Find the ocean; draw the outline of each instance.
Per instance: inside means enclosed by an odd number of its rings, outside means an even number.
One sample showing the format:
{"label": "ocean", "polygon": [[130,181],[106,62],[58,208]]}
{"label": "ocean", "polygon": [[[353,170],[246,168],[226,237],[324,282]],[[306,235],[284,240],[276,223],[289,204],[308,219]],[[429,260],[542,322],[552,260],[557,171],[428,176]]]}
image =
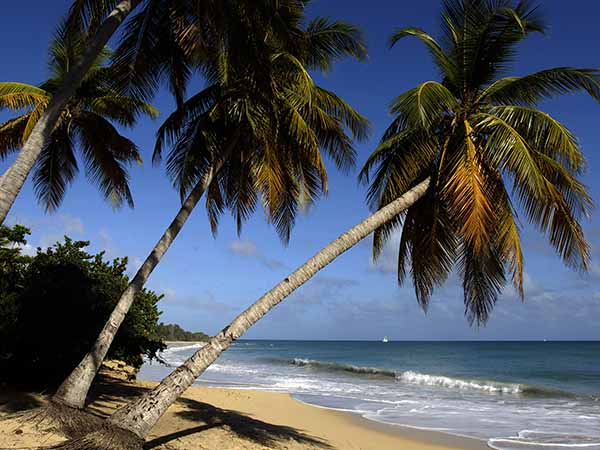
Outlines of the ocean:
{"label": "ocean", "polygon": [[[542,450],[600,450],[600,342],[431,342],[287,341],[243,340],[236,343],[196,381],[197,385],[260,389],[291,393],[297,400],[318,406],[353,412],[373,421],[414,427],[485,440],[490,447],[499,450],[537,449]],[[193,353],[199,346],[191,344],[166,349],[161,355],[170,367],[154,362],[146,362],[137,376],[142,379],[159,380]]]}

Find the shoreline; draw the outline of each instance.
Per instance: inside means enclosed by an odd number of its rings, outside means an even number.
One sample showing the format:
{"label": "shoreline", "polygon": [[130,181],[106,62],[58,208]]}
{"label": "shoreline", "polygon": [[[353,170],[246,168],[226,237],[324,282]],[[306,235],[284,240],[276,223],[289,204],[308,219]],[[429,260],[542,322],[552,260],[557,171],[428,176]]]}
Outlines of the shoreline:
{"label": "shoreline", "polygon": [[[360,450],[483,450],[488,449],[484,441],[456,436],[435,431],[421,430],[369,420],[354,413],[311,405],[296,399],[289,393],[229,388],[192,386],[169,409],[152,430],[147,439],[147,446],[156,450],[205,450],[209,449],[232,450],[315,450],[323,449]],[[106,416],[136,396],[157,385],[156,381],[126,381],[106,375],[94,385],[86,410],[100,416]],[[15,448],[34,447],[40,443],[57,444],[65,439],[52,428],[43,429],[9,421],[0,421],[0,448]],[[0,391],[0,415],[45,404],[47,397],[29,392],[18,391],[4,385]]]}
{"label": "shoreline", "polygon": [[365,417],[356,412],[338,409],[317,405],[302,401],[296,398],[292,394],[280,392],[273,392],[276,394],[289,395],[292,400],[308,407],[320,409],[341,415],[344,419],[361,427],[369,428],[377,432],[400,436],[403,439],[409,440],[424,444],[449,448],[467,450],[477,450],[490,449],[485,440],[466,436],[452,434],[437,430],[424,428],[415,427],[403,424],[398,424],[376,421]]}
{"label": "shoreline", "polygon": [[[281,446],[268,446],[269,449],[315,449],[319,448],[375,450],[390,450],[400,448],[407,450],[485,450],[489,448],[483,440],[453,435],[439,431],[418,429],[405,426],[378,422],[363,417],[355,413],[310,404],[294,398],[291,393],[266,391],[258,389],[194,385],[183,394],[182,399],[202,400],[221,410],[231,411],[264,423],[294,429],[317,442],[305,442],[296,448],[288,443]],[[136,380],[145,387],[152,387],[156,385],[156,381]],[[214,448],[233,449],[239,448],[235,446]],[[156,432],[160,432],[161,422],[157,426]],[[291,438],[302,443],[303,438]]]}

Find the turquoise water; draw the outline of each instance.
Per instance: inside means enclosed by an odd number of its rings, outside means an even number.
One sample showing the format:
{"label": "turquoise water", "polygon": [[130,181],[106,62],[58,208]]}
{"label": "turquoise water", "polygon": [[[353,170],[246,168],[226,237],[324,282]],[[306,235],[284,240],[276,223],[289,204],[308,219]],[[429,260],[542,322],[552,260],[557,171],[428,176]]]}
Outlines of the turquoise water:
{"label": "turquoise water", "polygon": [[[198,384],[261,389],[290,392],[300,401],[326,407],[351,411],[374,421],[429,429],[486,440],[491,447],[501,450],[536,448],[543,450],[575,449],[600,450],[600,342],[422,342],[240,341],[228,351],[198,380]],[[173,367],[184,361],[198,346],[190,345],[166,350],[162,357]],[[148,363],[141,369],[140,378],[160,379],[173,368]]]}

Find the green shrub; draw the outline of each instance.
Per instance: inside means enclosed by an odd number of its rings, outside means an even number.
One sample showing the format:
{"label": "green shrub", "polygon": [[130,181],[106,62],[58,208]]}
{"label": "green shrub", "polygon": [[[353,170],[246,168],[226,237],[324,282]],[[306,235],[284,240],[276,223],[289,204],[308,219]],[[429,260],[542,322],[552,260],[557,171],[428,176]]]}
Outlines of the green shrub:
{"label": "green shrub", "polygon": [[[72,240],[66,237],[64,243],[58,243],[44,251],[38,249],[35,257],[22,256],[19,247],[25,243],[26,228],[17,226],[12,228],[0,227],[0,346],[0,379],[51,386],[63,380],[91,347],[129,281],[126,273],[127,257],[106,261],[103,252],[93,255],[84,251],[90,242]],[[144,289],[137,296],[109,351],[108,358],[120,359],[137,368],[143,363],[143,355],[153,358],[165,345],[156,337],[159,315],[157,302],[163,297]]]}

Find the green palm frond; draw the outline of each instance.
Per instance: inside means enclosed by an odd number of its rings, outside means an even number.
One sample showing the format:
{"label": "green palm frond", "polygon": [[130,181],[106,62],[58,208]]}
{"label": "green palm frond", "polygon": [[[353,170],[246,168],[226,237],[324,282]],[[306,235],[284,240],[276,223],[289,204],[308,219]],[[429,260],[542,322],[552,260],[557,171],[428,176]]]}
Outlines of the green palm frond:
{"label": "green palm frond", "polygon": [[[67,22],[63,21],[58,26],[50,43],[48,67],[54,78],[61,79],[65,77],[70,69],[78,60],[84,52],[86,48],[86,35],[83,29],[70,29]],[[105,64],[110,55],[110,51],[106,46],[97,56],[86,77],[92,75]]]}
{"label": "green palm frond", "polygon": [[526,186],[532,192],[536,192],[540,197],[548,193],[546,182],[533,158],[531,147],[525,138],[511,124],[499,117],[485,113],[477,113],[472,116],[473,126],[479,134],[484,134],[489,136],[485,145],[485,150],[484,154],[489,165],[499,171],[508,173],[513,177],[516,184]]}
{"label": "green palm frond", "polygon": [[[193,71],[194,61],[191,60],[194,50],[189,48],[191,42],[196,43],[202,41],[202,36],[197,33],[199,25],[190,22],[189,15],[194,11],[189,11],[185,2],[174,2],[170,0],[152,0],[144,3],[139,11],[130,17],[124,26],[123,34],[113,56],[114,65],[117,69],[118,82],[121,89],[141,99],[147,100],[153,97],[163,80],[179,105],[183,103],[187,85]],[[204,5],[199,5],[199,10]]]}
{"label": "green palm frond", "polygon": [[31,85],[15,82],[0,82],[0,109],[6,108],[11,110],[32,109],[42,103],[47,103],[49,99],[49,94],[44,90]]}
{"label": "green palm frond", "polygon": [[306,41],[303,46],[303,58],[308,68],[315,68],[325,72],[330,70],[332,62],[338,59],[348,57],[352,57],[358,60],[364,60],[367,56],[367,50],[360,30],[356,27],[348,23],[337,21],[332,21],[327,18],[321,17],[313,20],[307,25],[304,37]]}
{"label": "green palm frond", "polygon": [[504,263],[498,250],[492,246],[484,252],[475,251],[467,246],[463,246],[459,267],[463,282],[465,314],[470,324],[476,323],[480,325],[486,323],[506,282]]}
{"label": "green palm frond", "polygon": [[561,164],[545,154],[534,150],[533,157],[544,177],[559,191],[570,210],[576,219],[590,219],[594,205],[585,185],[576,178],[576,176]]}
{"label": "green palm frond", "polygon": [[313,93],[314,102],[326,113],[336,118],[343,123],[357,141],[363,141],[369,137],[370,124],[367,118],[359,113],[338,95],[331,91],[315,86]]}
{"label": "green palm frond", "polygon": [[132,162],[141,163],[141,158],[135,144],[119,134],[117,130],[105,119],[93,113],[85,112],[79,115],[73,124],[76,128],[77,133],[83,152],[85,163],[86,174],[90,181],[97,185],[106,199],[110,201],[114,207],[119,207],[125,202],[133,208],[133,200],[129,186],[129,178],[126,168]]}
{"label": "green palm frond", "polygon": [[23,138],[26,126],[29,120],[29,114],[25,114],[23,115],[0,124],[0,160],[4,159],[11,153],[20,149],[23,143]]}
{"label": "green palm frond", "polygon": [[520,229],[515,219],[516,213],[513,208],[508,194],[499,178],[498,189],[498,200],[495,204],[497,221],[497,226],[495,240],[499,254],[506,263],[506,269],[511,275],[514,287],[522,300],[524,297],[524,260],[520,238]]}
{"label": "green palm frond", "polygon": [[221,94],[222,90],[219,86],[209,86],[193,96],[171,114],[159,128],[153,156],[153,162],[158,163],[161,159],[164,146],[172,144],[178,139],[179,134],[185,131],[185,127],[196,120],[200,117],[205,115],[207,111],[214,107],[216,100]]}
{"label": "green palm frond", "polygon": [[158,109],[147,103],[132,97],[121,95],[107,95],[109,96],[95,97],[85,101],[86,105],[93,112],[118,123],[124,126],[131,127],[135,125],[140,116],[147,116],[153,119],[157,118],[159,114]]}
{"label": "green palm frond", "polygon": [[504,105],[493,107],[489,110],[490,114],[494,115],[511,125],[529,144],[533,148],[543,153],[564,165],[577,174],[582,174],[586,168],[587,164],[577,139],[565,126],[548,114],[542,111],[517,105]]}
{"label": "green palm frond", "polygon": [[423,176],[434,164],[439,144],[436,137],[428,134],[423,130],[408,129],[382,142],[367,160],[359,175],[359,181],[370,184],[367,199],[372,209],[379,209],[394,200],[408,190],[415,181]]}
{"label": "green palm frond", "polygon": [[423,30],[416,28],[403,28],[395,31],[389,39],[389,46],[392,47],[400,40],[405,37],[411,36],[416,37],[422,41],[427,46],[428,50],[444,77],[448,79],[452,84],[456,84],[458,76],[458,68],[455,62],[445,52],[437,41]]}
{"label": "green palm frond", "polygon": [[443,199],[438,198],[434,190],[430,191],[408,210],[402,231],[399,249],[398,268],[398,283],[403,283],[408,261],[410,261],[410,268],[417,301],[426,311],[434,289],[444,283],[450,274],[456,261],[459,241],[454,229],[454,221],[444,204]]}
{"label": "green palm frond", "polygon": [[168,174],[181,193],[187,192],[211,166],[219,169],[207,191],[207,209],[213,233],[224,210],[231,211],[239,229],[260,203],[267,218],[284,242],[288,241],[297,214],[326,192],[328,176],[324,159],[327,155],[340,170],[347,170],[354,166],[355,151],[352,140],[364,139],[368,134],[369,122],[336,94],[317,86],[309,70],[327,71],[336,60],[349,56],[360,60],[367,56],[361,32],[350,24],[319,18],[304,25],[305,2],[291,0],[259,2],[216,2],[210,6],[218,28],[211,25],[200,31],[202,60],[195,65],[206,75],[207,87],[178,107],[159,129],[155,151],[155,161],[159,160],[166,147],[170,147],[166,156]]}
{"label": "green palm frond", "polygon": [[216,160],[220,159],[221,141],[218,134],[219,126],[212,121],[208,112],[195,119],[194,123],[179,132],[166,159],[166,168],[167,174],[179,191],[182,200],[198,182],[203,179],[214,164]]}
{"label": "green palm frond", "polygon": [[482,91],[477,101],[508,105],[535,105],[544,99],[579,92],[586,92],[596,100],[600,102],[600,69],[578,69],[566,67],[559,67],[545,70],[521,77],[509,77],[498,80]]}
{"label": "green palm frond", "polygon": [[70,32],[82,30],[89,30],[90,34],[94,32],[96,28],[102,21],[114,8],[119,2],[119,0],[74,0],[68,12],[66,23],[67,30]]}
{"label": "green palm frond", "polygon": [[77,162],[74,153],[74,143],[68,129],[68,125],[64,124],[53,133],[51,138],[44,148],[34,168],[34,175],[33,180],[36,196],[47,211],[55,211],[61,204],[68,186],[73,180],[78,170]]}
{"label": "green palm frond", "polygon": [[412,127],[429,128],[438,125],[449,113],[455,109],[458,104],[457,100],[451,92],[441,84],[434,81],[428,81],[402,94],[393,100],[390,109],[391,113],[399,116],[404,119],[406,126]]}

